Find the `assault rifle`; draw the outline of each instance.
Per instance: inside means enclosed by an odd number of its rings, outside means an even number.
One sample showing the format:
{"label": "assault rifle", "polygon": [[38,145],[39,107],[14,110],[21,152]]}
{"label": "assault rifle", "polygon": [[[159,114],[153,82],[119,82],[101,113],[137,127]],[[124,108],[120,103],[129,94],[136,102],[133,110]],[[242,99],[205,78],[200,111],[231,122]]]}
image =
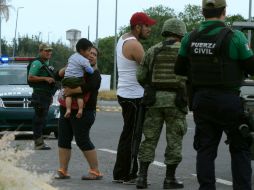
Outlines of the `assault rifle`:
{"label": "assault rifle", "polygon": [[143,126],[144,120],[145,118],[146,106],[150,106],[154,104],[156,100],[155,94],[156,96],[156,91],[153,87],[149,85],[145,85],[144,88],[144,95],[141,101],[138,109],[137,118],[135,122],[135,126],[134,131],[132,142],[131,151],[132,160],[131,165],[131,169],[132,169],[134,165],[138,155],[140,143],[141,143]]}
{"label": "assault rifle", "polygon": [[251,153],[252,151],[252,160],[254,160],[254,81],[252,80],[245,80],[242,85],[241,90],[241,94],[240,94],[243,101],[244,109],[244,116],[243,120],[245,120],[243,124],[239,126],[239,129],[243,137],[250,138],[251,141],[252,139]]}
{"label": "assault rifle", "polygon": [[144,107],[143,102],[141,102],[138,109],[137,117],[135,125],[134,133],[132,141],[132,148],[131,150],[132,158],[136,159],[138,154],[139,148],[139,146],[142,138],[142,134],[143,124],[145,116],[145,105]]}
{"label": "assault rifle", "polygon": [[61,84],[57,83],[56,78],[56,76],[54,72],[54,68],[52,67],[47,66],[46,64],[42,64],[42,67],[41,68],[45,70],[47,72],[49,76],[53,78],[55,81],[55,83],[50,84],[51,90],[51,94],[54,95],[59,88],[60,90],[60,85]]}
{"label": "assault rifle", "polygon": [[[252,155],[252,160],[254,160],[254,81],[252,80],[245,80],[241,88],[241,98],[242,96],[245,112],[245,116],[247,120],[248,125],[248,129],[246,126],[242,126],[241,131],[243,135],[252,137],[252,145],[251,149]],[[254,31],[254,22],[250,22],[248,21],[246,22],[234,22],[232,25],[232,29],[236,29],[241,31],[244,32],[250,31]],[[254,47],[251,45],[250,43],[250,47]]]}

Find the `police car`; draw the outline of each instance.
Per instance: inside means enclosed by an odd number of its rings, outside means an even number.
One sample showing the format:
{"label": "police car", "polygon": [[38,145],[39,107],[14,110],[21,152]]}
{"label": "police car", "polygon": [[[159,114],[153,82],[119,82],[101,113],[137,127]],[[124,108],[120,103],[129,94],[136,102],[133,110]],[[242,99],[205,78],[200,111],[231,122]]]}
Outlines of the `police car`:
{"label": "police car", "polygon": [[[0,131],[32,131],[32,121],[34,114],[34,110],[31,104],[32,89],[27,83],[27,65],[32,58],[15,58],[11,60],[7,57],[1,57],[0,60]],[[52,106],[50,106],[48,115],[47,120],[47,124],[43,132],[45,135],[49,135],[52,131],[57,138],[57,131],[59,114],[59,104],[57,100],[57,92],[53,98]]]}

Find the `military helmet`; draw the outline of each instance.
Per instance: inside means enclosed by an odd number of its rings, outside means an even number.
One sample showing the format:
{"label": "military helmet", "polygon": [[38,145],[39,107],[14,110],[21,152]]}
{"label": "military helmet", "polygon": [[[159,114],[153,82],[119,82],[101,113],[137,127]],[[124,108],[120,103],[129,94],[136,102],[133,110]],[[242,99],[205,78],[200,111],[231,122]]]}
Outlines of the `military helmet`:
{"label": "military helmet", "polygon": [[166,37],[168,33],[172,33],[180,36],[184,36],[184,35],[187,31],[186,32],[186,27],[185,23],[180,20],[175,18],[171,18],[171,19],[166,20],[163,25],[161,35],[164,37]]}

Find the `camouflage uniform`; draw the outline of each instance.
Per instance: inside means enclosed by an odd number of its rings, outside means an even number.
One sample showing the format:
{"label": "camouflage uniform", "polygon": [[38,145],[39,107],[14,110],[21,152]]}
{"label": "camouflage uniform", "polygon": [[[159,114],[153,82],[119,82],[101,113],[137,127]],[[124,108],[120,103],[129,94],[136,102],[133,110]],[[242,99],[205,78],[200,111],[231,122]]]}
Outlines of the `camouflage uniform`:
{"label": "camouflage uniform", "polygon": [[[166,91],[162,91],[158,90],[160,91],[156,91],[156,100],[155,104],[149,107],[146,112],[144,124],[143,128],[143,132],[145,139],[141,144],[139,152],[139,160],[146,162],[151,162],[154,160],[155,150],[160,136],[164,121],[165,121],[166,125],[166,132],[167,146],[165,152],[165,164],[178,164],[182,159],[181,153],[182,147],[182,141],[183,137],[187,130],[186,121],[185,116],[187,112],[187,106],[182,110],[175,106],[176,91],[170,90]],[[156,50],[163,48],[163,44],[162,42],[152,47],[147,51],[143,60],[140,66],[137,71],[137,76],[138,80],[141,84],[145,84],[149,82],[148,76],[149,74],[149,69],[151,72],[151,66],[154,60],[155,49]],[[180,46],[180,42],[177,42],[171,45],[172,53],[168,52],[172,56],[177,57],[177,53]],[[175,76],[183,88],[185,83],[185,78],[179,76]]]}
{"label": "camouflage uniform", "polygon": [[180,46],[180,40],[186,31],[186,27],[184,23],[177,19],[170,19],[164,22],[161,35],[166,38],[163,42],[157,44],[149,49],[146,53],[140,65],[137,70],[137,80],[145,89],[143,100],[144,102],[149,103],[153,102],[155,93],[155,103],[146,107],[145,117],[143,127],[143,133],[145,137],[140,146],[138,158],[140,166],[138,177],[136,183],[136,187],[139,189],[147,188],[147,173],[149,165],[154,159],[155,155],[155,151],[162,129],[164,122],[166,123],[166,134],[167,146],[165,152],[166,175],[163,186],[164,189],[175,189],[184,187],[183,183],[175,178],[175,172],[178,165],[182,159],[182,143],[183,137],[186,133],[187,129],[186,120],[185,116],[187,112],[187,102],[183,101],[185,88],[186,77],[178,76],[174,74],[174,67]]}

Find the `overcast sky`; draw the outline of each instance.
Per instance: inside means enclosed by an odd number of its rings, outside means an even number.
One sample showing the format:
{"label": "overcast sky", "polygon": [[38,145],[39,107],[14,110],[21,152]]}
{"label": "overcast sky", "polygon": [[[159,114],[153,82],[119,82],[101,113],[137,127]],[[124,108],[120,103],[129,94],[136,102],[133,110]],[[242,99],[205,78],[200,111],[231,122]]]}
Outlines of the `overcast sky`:
{"label": "overcast sky", "polygon": [[[2,28],[1,32],[2,38],[5,38],[9,44],[14,37],[16,18],[18,7],[25,7],[18,10],[17,37],[28,34],[31,38],[32,35],[40,35],[40,38],[44,41],[51,41],[49,42],[60,40],[65,44],[70,44],[66,39],[66,31],[70,29],[77,29],[81,31],[81,36],[88,38],[88,26],[90,26],[90,40],[93,41],[96,39],[96,18],[97,0],[9,0],[8,4],[12,5],[14,9],[10,9],[10,17],[8,21],[2,20]],[[183,11],[185,5],[190,4],[201,5],[202,0],[118,0],[118,17],[117,21],[118,29],[122,26],[128,25],[131,15],[136,12],[142,11],[151,7],[161,5],[169,7],[175,10],[176,13]],[[115,31],[115,10],[116,0],[99,0],[99,18],[98,37],[101,38],[114,35]],[[249,0],[229,0],[227,8],[227,14],[233,15],[234,14],[240,14],[246,18],[249,18]]]}

